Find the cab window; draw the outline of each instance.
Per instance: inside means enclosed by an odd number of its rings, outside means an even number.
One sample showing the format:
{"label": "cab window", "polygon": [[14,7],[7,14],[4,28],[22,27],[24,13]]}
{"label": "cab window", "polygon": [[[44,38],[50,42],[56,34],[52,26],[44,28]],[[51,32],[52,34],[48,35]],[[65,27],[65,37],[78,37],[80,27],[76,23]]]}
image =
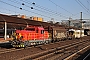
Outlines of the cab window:
{"label": "cab window", "polygon": [[41,34],[44,34],[44,30],[41,30]]}

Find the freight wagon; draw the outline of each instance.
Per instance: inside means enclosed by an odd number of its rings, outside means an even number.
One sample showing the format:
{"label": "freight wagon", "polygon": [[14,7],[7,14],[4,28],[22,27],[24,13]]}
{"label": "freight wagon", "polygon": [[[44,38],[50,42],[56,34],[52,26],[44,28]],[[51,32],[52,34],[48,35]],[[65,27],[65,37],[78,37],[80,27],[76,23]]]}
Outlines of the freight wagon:
{"label": "freight wagon", "polygon": [[[58,27],[52,26],[53,27],[48,27],[49,39],[52,39],[52,41],[56,41],[65,40],[67,37],[67,29],[66,29],[62,27]],[[46,28],[45,27],[45,29],[46,29]]]}

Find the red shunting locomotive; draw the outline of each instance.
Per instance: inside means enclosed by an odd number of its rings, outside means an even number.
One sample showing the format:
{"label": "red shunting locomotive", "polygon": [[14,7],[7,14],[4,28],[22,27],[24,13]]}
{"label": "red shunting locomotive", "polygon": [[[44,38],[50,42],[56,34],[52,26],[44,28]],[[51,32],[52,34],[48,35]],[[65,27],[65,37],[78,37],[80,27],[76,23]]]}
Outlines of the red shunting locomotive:
{"label": "red shunting locomotive", "polygon": [[14,33],[16,33],[12,41],[12,43],[11,43],[13,47],[24,47],[28,46],[41,44],[50,42],[52,40],[47,39],[49,38],[49,34],[47,30],[46,32],[43,27],[34,26],[30,26],[28,27],[27,27],[23,30],[16,30],[16,32]]}

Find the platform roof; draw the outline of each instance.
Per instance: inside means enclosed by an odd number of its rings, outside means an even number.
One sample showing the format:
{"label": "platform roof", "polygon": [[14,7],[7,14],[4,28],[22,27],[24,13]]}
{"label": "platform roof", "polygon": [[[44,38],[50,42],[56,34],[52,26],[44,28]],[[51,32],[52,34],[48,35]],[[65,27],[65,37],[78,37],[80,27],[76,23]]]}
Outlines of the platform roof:
{"label": "platform roof", "polygon": [[51,26],[51,24],[46,22],[34,21],[35,20],[26,19],[15,17],[8,15],[0,14],[0,28],[3,28],[6,21],[7,23],[7,27],[9,28],[13,28],[26,27],[28,25],[41,26]]}

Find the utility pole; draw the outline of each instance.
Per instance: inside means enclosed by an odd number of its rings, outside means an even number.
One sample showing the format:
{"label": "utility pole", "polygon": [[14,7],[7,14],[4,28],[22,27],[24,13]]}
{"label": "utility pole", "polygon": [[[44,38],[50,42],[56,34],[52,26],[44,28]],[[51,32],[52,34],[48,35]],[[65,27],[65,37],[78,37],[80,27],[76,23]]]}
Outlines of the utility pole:
{"label": "utility pole", "polygon": [[69,21],[69,29],[70,27],[71,19],[73,18],[69,18],[68,23]]}
{"label": "utility pole", "polygon": [[5,31],[5,35],[4,38],[6,41],[7,35],[7,22],[5,20],[5,29],[4,27]]}
{"label": "utility pole", "polygon": [[82,23],[83,25],[82,20],[82,11],[81,13],[81,20],[80,18],[81,22],[81,26],[80,35],[82,41],[82,26],[83,28]]}
{"label": "utility pole", "polygon": [[81,22],[81,28],[83,28],[82,17],[82,12],[80,12],[81,14],[81,20],[80,18]]}

